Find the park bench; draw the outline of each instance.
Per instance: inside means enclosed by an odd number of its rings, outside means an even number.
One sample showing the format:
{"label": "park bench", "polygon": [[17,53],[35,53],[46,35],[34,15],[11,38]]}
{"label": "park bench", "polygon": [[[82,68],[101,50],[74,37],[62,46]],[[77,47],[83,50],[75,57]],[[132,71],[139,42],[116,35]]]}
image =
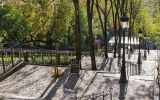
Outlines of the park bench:
{"label": "park bench", "polygon": [[79,64],[80,65],[79,63],[80,62],[75,59],[71,59],[70,66],[71,69],[70,72],[75,74],[79,74],[80,68]]}

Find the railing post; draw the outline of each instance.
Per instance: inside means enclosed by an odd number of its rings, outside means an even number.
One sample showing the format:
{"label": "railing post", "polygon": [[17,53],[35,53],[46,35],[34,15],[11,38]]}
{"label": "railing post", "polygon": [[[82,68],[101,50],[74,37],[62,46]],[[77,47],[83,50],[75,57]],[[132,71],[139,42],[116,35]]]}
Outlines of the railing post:
{"label": "railing post", "polygon": [[1,51],[2,63],[3,71],[5,74],[5,68],[4,61],[3,52],[5,51]]}
{"label": "railing post", "polygon": [[34,52],[30,51],[31,58],[31,62],[33,65],[33,53]]}
{"label": "railing post", "polygon": [[128,69],[129,65],[130,62],[128,60],[126,68],[127,72],[126,70],[127,74],[128,76],[129,74],[128,73],[129,67]]}
{"label": "railing post", "polygon": [[[57,63],[59,66],[60,63],[61,58],[60,60],[60,54],[61,56],[59,49],[57,52]],[[63,53],[62,52],[62,54],[63,54]]]}
{"label": "railing post", "polygon": [[22,48],[20,48],[19,55],[20,60],[22,60],[21,56],[22,54]]}
{"label": "railing post", "polygon": [[41,51],[42,63],[45,64],[43,57],[43,51]]}
{"label": "railing post", "polygon": [[112,100],[112,92],[113,88],[110,88],[110,100]]}
{"label": "railing post", "polygon": [[132,76],[134,74],[134,70],[133,69],[134,65],[132,63],[131,67],[132,65]]}
{"label": "railing post", "polygon": [[137,73],[136,66],[136,63],[134,67],[135,73],[134,75],[138,74]]}
{"label": "railing post", "polygon": [[52,51],[50,51],[50,62],[52,66],[52,59],[53,61],[52,56]]}
{"label": "railing post", "polygon": [[21,56],[20,52],[22,51],[18,51],[18,55],[20,60],[21,60]]}
{"label": "railing post", "polygon": [[12,53],[13,61],[15,61],[16,57],[15,58],[15,53],[14,49],[12,49]]}
{"label": "railing post", "polygon": [[[7,49],[5,52],[5,55],[4,59],[5,57],[9,58],[10,56],[8,54],[9,51]],[[10,64],[9,63],[9,59],[6,59],[6,65]]]}
{"label": "railing post", "polygon": [[105,100],[105,96],[104,98],[105,95],[103,90],[103,94],[102,97],[103,95],[103,100]]}
{"label": "railing post", "polygon": [[136,64],[136,75],[138,75],[138,66]]}
{"label": "railing post", "polygon": [[25,50],[23,54],[24,58],[24,61],[27,62],[28,62],[28,52],[26,51]]}
{"label": "railing post", "polygon": [[136,64],[134,64],[134,74],[135,76],[136,72],[135,68]]}
{"label": "railing post", "polygon": [[10,49],[11,60],[12,68],[14,66],[13,57],[12,52],[13,54],[12,49]]}
{"label": "railing post", "polygon": [[131,70],[132,70],[131,66],[131,62],[130,65],[130,76],[132,72]]}

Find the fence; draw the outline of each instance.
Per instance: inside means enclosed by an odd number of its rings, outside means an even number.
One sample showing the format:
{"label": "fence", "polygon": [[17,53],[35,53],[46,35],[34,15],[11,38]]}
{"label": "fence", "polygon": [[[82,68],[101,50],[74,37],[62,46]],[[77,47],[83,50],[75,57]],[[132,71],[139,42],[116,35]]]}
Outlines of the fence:
{"label": "fence", "polygon": [[[29,64],[46,65],[51,65],[55,64],[55,50],[38,49],[27,49],[29,50],[23,49],[16,49],[14,48],[10,49],[6,49],[2,48],[4,49],[0,49],[1,55],[0,59],[1,59],[0,63],[2,64],[4,63],[6,65],[10,64],[12,61],[12,59],[24,60],[24,52],[27,53],[28,61]],[[58,54],[58,58],[59,64],[69,64],[71,60],[71,59],[75,58],[75,52],[73,51],[59,51]],[[88,56],[91,54],[88,52],[82,52],[82,57],[84,56]]]}
{"label": "fence", "polygon": [[[51,65],[55,64],[55,50],[49,50],[37,49],[33,50],[33,49],[31,50],[22,50],[25,51],[27,53],[28,59],[29,64],[44,65]],[[75,52],[73,51],[59,51],[57,52],[58,58],[58,64],[62,65],[66,65],[70,63],[71,59],[73,59],[77,56],[75,56]],[[90,54],[89,52],[82,52],[82,57],[87,56],[91,55]],[[96,55],[100,55],[98,53],[100,52],[96,52]]]}
{"label": "fence", "polygon": [[[54,65],[55,63],[55,50],[38,49],[27,49],[17,48],[11,47],[13,48],[0,48],[0,67],[1,65],[0,70],[0,74],[3,73],[15,65],[20,61],[23,60],[27,60],[28,64],[43,65],[48,65],[46,66]],[[57,52],[58,54],[58,64],[61,65],[68,65],[70,63],[71,59],[74,59],[75,57],[75,52],[73,51],[59,51]],[[91,55],[90,54],[89,52],[82,52],[82,57],[87,56]],[[101,52],[96,52],[95,54],[99,56],[103,55],[102,54]],[[25,58],[28,58],[26,59],[24,59],[24,58],[25,55]]]}
{"label": "fence", "polygon": [[11,48],[7,48],[9,49],[1,49],[0,52],[0,57],[1,55],[0,60],[0,66],[1,64],[0,70],[0,74],[4,73],[8,70],[12,68],[12,67],[16,65],[22,60],[23,60],[21,52],[18,52]]}
{"label": "fence", "polygon": [[47,51],[43,50],[25,50],[25,53],[27,53],[27,57],[28,61],[29,64],[44,65],[51,65],[55,62],[52,60],[55,60],[55,57],[53,56],[55,56],[53,52],[54,51],[46,50]]}

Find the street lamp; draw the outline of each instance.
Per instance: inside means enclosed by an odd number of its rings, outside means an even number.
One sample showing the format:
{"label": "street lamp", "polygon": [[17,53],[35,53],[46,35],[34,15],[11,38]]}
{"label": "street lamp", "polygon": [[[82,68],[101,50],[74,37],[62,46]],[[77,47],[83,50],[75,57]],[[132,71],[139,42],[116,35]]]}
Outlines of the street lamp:
{"label": "street lamp", "polygon": [[144,59],[146,60],[147,57],[146,52],[146,40],[147,36],[148,35],[144,34],[144,50],[145,48],[144,53]]}
{"label": "street lamp", "polygon": [[125,12],[121,18],[120,17],[121,23],[121,25],[123,33],[123,54],[122,61],[121,74],[120,78],[119,83],[127,83],[126,73],[125,66],[126,68],[125,63],[126,63],[125,58],[125,32],[129,26],[128,20],[130,19],[128,17]]}
{"label": "street lamp", "polygon": [[142,64],[141,57],[141,51],[140,53],[141,42],[142,34],[143,32],[141,28],[138,32],[139,34],[139,47],[138,60],[137,62],[138,66],[139,74],[140,76],[141,64]]}

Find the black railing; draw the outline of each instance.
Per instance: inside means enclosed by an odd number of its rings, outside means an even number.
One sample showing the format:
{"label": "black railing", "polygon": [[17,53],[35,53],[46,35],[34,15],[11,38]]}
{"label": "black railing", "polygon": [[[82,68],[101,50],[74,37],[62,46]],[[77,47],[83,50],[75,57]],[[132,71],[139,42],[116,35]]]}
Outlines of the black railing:
{"label": "black railing", "polygon": [[159,83],[160,79],[160,52],[157,52],[157,60],[156,58],[157,64],[157,78],[156,78]]}
{"label": "black railing", "polygon": [[127,75],[129,76],[138,75],[139,70],[140,70],[142,69],[138,69],[138,65],[135,63],[131,61],[127,61],[126,64],[127,62],[126,66],[127,64],[126,71]]}
{"label": "black railing", "polygon": [[105,91],[93,94],[84,96],[82,97],[76,97],[74,94],[72,97],[73,100],[112,100],[113,99],[112,95],[113,97],[112,92],[113,88],[111,88]]}

